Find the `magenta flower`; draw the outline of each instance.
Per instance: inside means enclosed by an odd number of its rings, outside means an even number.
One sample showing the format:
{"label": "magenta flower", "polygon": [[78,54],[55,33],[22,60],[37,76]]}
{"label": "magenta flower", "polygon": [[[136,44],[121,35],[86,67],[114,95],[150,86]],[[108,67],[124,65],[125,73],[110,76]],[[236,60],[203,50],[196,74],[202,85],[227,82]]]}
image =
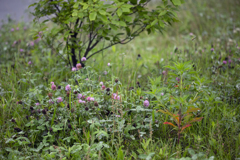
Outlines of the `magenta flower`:
{"label": "magenta flower", "polygon": [[177,77],[176,80],[179,81],[180,81],[180,78]]}
{"label": "magenta flower", "polygon": [[41,104],[39,103],[35,103],[36,106],[39,106]]}
{"label": "magenta flower", "polygon": [[54,85],[54,82],[51,82],[51,85]]}
{"label": "magenta flower", "polygon": [[81,103],[86,103],[86,102],[80,99],[78,102]]}
{"label": "magenta flower", "polygon": [[226,64],[227,62],[228,61],[223,61],[223,64]]}
{"label": "magenta flower", "polygon": [[165,75],[166,73],[166,71],[163,71],[162,74]]}
{"label": "magenta flower", "polygon": [[70,91],[71,89],[70,85],[68,84],[65,88],[66,91]]}
{"label": "magenta flower", "polygon": [[94,98],[92,97],[91,96],[90,101],[94,101]]}
{"label": "magenta flower", "polygon": [[79,62],[76,66],[77,70],[81,69],[82,67],[80,63]]}
{"label": "magenta flower", "polygon": [[34,46],[34,42],[32,41],[28,44],[30,44],[30,46]]}
{"label": "magenta flower", "polygon": [[106,65],[110,66],[112,64],[109,63]]}
{"label": "magenta flower", "polygon": [[58,104],[59,103],[63,101],[62,97],[58,97],[57,100]]}
{"label": "magenta flower", "polygon": [[165,93],[161,93],[162,97],[164,94]]}
{"label": "magenta flower", "polygon": [[91,97],[87,97],[87,101],[91,102],[89,101],[91,101]]}
{"label": "magenta flower", "polygon": [[121,116],[119,115],[114,115],[119,118]]}
{"label": "magenta flower", "polygon": [[22,29],[26,30],[28,28],[25,27]]}
{"label": "magenta flower", "polygon": [[33,62],[29,61],[28,64],[31,65],[32,63]]}
{"label": "magenta flower", "polygon": [[87,78],[84,80],[88,81],[90,79]]}
{"label": "magenta flower", "polygon": [[23,52],[25,50],[21,49],[20,48],[20,52]]}
{"label": "magenta flower", "polygon": [[211,48],[212,53],[214,50],[214,48]]}
{"label": "magenta flower", "polygon": [[74,67],[72,67],[72,71],[76,71],[76,68]]}
{"label": "magenta flower", "polygon": [[53,83],[51,87],[52,90],[56,90],[57,88],[55,84]]}
{"label": "magenta flower", "polygon": [[14,28],[11,28],[11,32],[15,31],[14,30]]}
{"label": "magenta flower", "polygon": [[231,63],[232,63],[232,60],[230,58],[228,62]]}
{"label": "magenta flower", "polygon": [[143,103],[144,106],[147,107],[149,106],[149,101],[147,100],[146,99]]}
{"label": "magenta flower", "polygon": [[105,90],[106,88],[103,84],[101,88],[103,90]]}
{"label": "magenta flower", "polygon": [[87,60],[86,57],[82,57],[81,61],[86,61]]}
{"label": "magenta flower", "polygon": [[100,82],[100,85],[103,85],[103,82]]}
{"label": "magenta flower", "polygon": [[191,36],[195,35],[193,33],[189,33],[190,37]]}
{"label": "magenta flower", "polygon": [[77,98],[80,99],[82,98],[82,94],[78,94]]}

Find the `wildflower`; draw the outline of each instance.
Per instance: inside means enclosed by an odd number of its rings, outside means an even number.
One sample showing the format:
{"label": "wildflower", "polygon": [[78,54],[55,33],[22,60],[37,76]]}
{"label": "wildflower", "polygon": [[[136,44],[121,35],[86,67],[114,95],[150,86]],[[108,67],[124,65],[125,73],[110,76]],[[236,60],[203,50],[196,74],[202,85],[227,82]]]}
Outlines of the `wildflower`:
{"label": "wildflower", "polygon": [[72,67],[72,71],[76,71],[77,69],[74,67]]}
{"label": "wildflower", "polygon": [[104,71],[104,73],[106,76],[108,72],[106,71]]}
{"label": "wildflower", "polygon": [[19,30],[19,27],[17,27],[16,30]]}
{"label": "wildflower", "polygon": [[164,94],[165,93],[161,93],[162,97]]}
{"label": "wildflower", "polygon": [[223,61],[223,64],[226,64],[227,62],[228,61]]}
{"label": "wildflower", "polygon": [[91,97],[87,97],[87,101],[91,101]]}
{"label": "wildflower", "polygon": [[106,65],[110,66],[112,64],[109,63]]}
{"label": "wildflower", "polygon": [[57,87],[56,86],[53,81],[52,83],[51,81],[52,86],[51,87],[52,90],[56,90]]}
{"label": "wildflower", "polygon": [[82,98],[82,94],[78,94],[77,98],[80,99]]}
{"label": "wildflower", "polygon": [[116,117],[120,117],[120,115],[115,115]]}
{"label": "wildflower", "polygon": [[180,78],[177,77],[176,80],[179,81],[180,81]]}
{"label": "wildflower", "polygon": [[88,81],[90,79],[87,78],[84,80]]}
{"label": "wildflower", "polygon": [[81,69],[82,67],[80,63],[79,62],[76,66],[77,70]]}
{"label": "wildflower", "polygon": [[62,97],[58,97],[57,100],[58,104],[59,103],[63,101]]}
{"label": "wildflower", "polygon": [[61,86],[58,86],[58,89],[61,89]]}
{"label": "wildflower", "polygon": [[110,90],[110,88],[107,88],[106,91],[109,92]]}
{"label": "wildflower", "polygon": [[39,103],[35,103],[36,106],[39,106],[41,104]]}
{"label": "wildflower", "polygon": [[54,104],[54,102],[51,98],[48,102],[51,104]]}
{"label": "wildflower", "polygon": [[149,106],[149,101],[147,100],[146,99],[143,103],[144,106],[147,107]]}
{"label": "wildflower", "polygon": [[103,82],[100,82],[100,85],[103,85]]}
{"label": "wildflower", "polygon": [[162,74],[165,75],[166,73],[166,71],[163,71]]}
{"label": "wildflower", "polygon": [[51,94],[53,93],[48,93],[48,97],[51,99],[53,95]]}
{"label": "wildflower", "polygon": [[88,111],[90,109],[87,107],[85,107],[85,110]]}
{"label": "wildflower", "polygon": [[81,103],[86,103],[86,102],[80,99],[78,102]]}
{"label": "wildflower", "polygon": [[25,30],[28,28],[24,27],[24,31]]}
{"label": "wildflower", "polygon": [[30,44],[30,46],[34,46],[34,42],[32,41],[28,44]]}
{"label": "wildflower", "polygon": [[232,63],[232,60],[230,59],[227,61],[230,63]]}
{"label": "wildflower", "polygon": [[96,100],[94,103],[94,106],[98,107],[96,106],[98,106],[98,102]]}
{"label": "wildflower", "polygon": [[12,28],[11,31],[12,33],[14,30],[14,28]]}
{"label": "wildflower", "polygon": [[195,35],[193,33],[189,33],[190,37],[191,36]]}
{"label": "wildflower", "polygon": [[211,48],[212,53],[214,50],[214,48]]}
{"label": "wildflower", "polygon": [[68,84],[65,88],[66,91],[70,91],[71,89],[70,85]]}
{"label": "wildflower", "polygon": [[102,90],[106,90],[104,89],[106,88],[103,84],[101,88]]}
{"label": "wildflower", "polygon": [[86,57],[82,57],[81,61],[86,61],[87,60]]}
{"label": "wildflower", "polygon": [[33,62],[29,61],[28,64],[31,65],[32,63]]}
{"label": "wildflower", "polygon": [[20,52],[23,52],[25,50],[21,49],[20,48]]}
{"label": "wildflower", "polygon": [[90,101],[94,101],[94,98],[92,97],[91,96]]}
{"label": "wildflower", "polygon": [[115,83],[118,83],[118,79],[115,79]]}

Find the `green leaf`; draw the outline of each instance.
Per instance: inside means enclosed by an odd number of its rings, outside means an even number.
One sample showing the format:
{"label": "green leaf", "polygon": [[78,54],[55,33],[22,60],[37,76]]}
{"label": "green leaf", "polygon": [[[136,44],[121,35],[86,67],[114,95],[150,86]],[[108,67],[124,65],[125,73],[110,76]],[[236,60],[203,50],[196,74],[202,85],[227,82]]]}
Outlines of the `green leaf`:
{"label": "green leaf", "polygon": [[90,21],[94,21],[96,19],[97,13],[98,12],[94,12],[90,13],[89,17]]}
{"label": "green leaf", "polygon": [[122,27],[126,27],[127,26],[125,22],[123,21],[119,21],[119,25],[124,26]]}
{"label": "green leaf", "polygon": [[106,11],[102,10],[99,10],[99,13],[102,15],[106,15]]}
{"label": "green leaf", "polygon": [[175,5],[181,5],[181,1],[179,0],[172,0],[172,3]]}
{"label": "green leaf", "polygon": [[158,15],[161,16],[162,16],[166,14],[167,12],[167,10],[165,10]]}
{"label": "green leaf", "polygon": [[123,10],[119,9],[117,11],[118,16],[120,17],[122,15],[122,11]]}
{"label": "green leaf", "polygon": [[155,25],[156,24],[158,20],[156,18],[151,24],[151,26]]}

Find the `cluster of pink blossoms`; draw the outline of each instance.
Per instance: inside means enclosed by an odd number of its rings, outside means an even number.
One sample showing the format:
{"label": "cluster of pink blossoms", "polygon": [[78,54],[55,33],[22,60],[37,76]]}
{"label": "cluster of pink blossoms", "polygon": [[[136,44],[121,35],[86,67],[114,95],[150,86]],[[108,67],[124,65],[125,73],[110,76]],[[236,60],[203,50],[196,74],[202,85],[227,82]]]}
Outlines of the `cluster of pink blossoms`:
{"label": "cluster of pink blossoms", "polygon": [[115,93],[111,94],[113,95],[113,99],[118,100],[120,100],[120,96],[119,96]]}
{"label": "cluster of pink blossoms", "polygon": [[104,82],[100,82],[101,87],[102,85],[101,89],[104,90],[106,89],[105,85],[102,83]]}

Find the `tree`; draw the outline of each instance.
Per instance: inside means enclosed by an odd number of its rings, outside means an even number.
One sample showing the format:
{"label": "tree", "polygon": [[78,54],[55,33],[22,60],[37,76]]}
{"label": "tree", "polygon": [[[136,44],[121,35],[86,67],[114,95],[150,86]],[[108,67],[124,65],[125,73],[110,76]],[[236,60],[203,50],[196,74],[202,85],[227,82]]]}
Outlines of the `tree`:
{"label": "tree", "polygon": [[[65,48],[65,52],[68,56],[69,64],[76,66],[78,61],[83,65],[81,58],[84,57],[88,59],[100,52],[116,44],[125,44],[131,41],[146,29],[149,34],[155,32],[156,30],[162,32],[166,25],[170,25],[174,22],[178,22],[175,11],[182,4],[184,0],[161,0],[161,2],[154,2],[158,4],[152,11],[146,5],[152,0],[72,0],[39,0],[38,2],[31,5],[29,7],[34,6],[34,12],[32,13],[35,17],[34,21],[36,21],[43,17],[48,17],[44,22],[51,21],[58,26],[51,29],[51,35],[47,37],[46,36],[48,44],[60,37],[64,39],[63,43],[59,43],[58,47],[61,45]],[[103,42],[104,40],[104,46],[100,48],[95,46],[98,46]]]}

